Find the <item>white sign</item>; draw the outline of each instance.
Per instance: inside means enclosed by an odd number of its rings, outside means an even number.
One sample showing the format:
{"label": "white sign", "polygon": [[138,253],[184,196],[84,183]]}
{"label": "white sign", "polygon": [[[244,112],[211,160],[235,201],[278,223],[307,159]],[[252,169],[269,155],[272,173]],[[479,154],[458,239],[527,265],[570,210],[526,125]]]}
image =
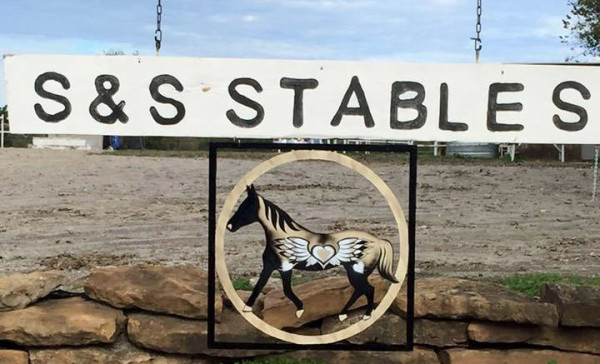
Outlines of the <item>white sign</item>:
{"label": "white sign", "polygon": [[62,134],[263,138],[343,138],[380,140],[600,144],[600,67],[555,65],[483,65],[374,63],[358,62],[136,57],[132,56],[6,56],[5,67],[11,133]]}

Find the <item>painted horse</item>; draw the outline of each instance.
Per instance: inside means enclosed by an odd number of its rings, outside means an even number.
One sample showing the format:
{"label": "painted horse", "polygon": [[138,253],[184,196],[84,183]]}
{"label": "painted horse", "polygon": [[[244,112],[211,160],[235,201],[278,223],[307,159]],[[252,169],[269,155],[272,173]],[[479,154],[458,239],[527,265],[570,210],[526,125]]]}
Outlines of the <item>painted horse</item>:
{"label": "painted horse", "polygon": [[292,270],[318,271],[343,266],[354,289],[353,293],[339,315],[341,321],[346,320],[348,311],[360,296],[365,295],[367,299],[366,311],[363,320],[369,320],[374,306],[374,287],[368,283],[368,276],[377,268],[381,276],[393,283],[399,283],[393,272],[393,249],[390,242],[365,232],[352,230],[329,234],[315,233],[305,228],[292,219],[285,211],[257,193],[256,188],[252,185],[246,187],[247,195],[227,224],[227,229],[232,232],[257,221],[263,227],[266,237],[266,246],[262,256],[263,268],[258,281],[243,310],[247,312],[252,311],[252,306],[273,272],[278,269],[281,277],[284,293],[297,307],[296,315],[299,319],[304,312],[303,303],[293,292],[291,284]]}

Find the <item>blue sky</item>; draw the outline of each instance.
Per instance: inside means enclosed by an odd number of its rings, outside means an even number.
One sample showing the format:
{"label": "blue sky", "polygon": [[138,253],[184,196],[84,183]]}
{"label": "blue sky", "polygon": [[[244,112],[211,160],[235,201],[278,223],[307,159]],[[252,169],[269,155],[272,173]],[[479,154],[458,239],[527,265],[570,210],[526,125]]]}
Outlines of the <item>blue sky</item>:
{"label": "blue sky", "polygon": [[[473,42],[469,39],[475,32],[475,0],[169,0],[163,0],[163,45],[160,56],[175,56],[309,59],[376,60],[412,62],[470,63],[474,61]],[[156,26],[156,0],[2,0],[0,27],[0,54],[77,54],[98,55],[109,50],[122,50],[128,54],[154,55],[154,30]],[[514,62],[561,62],[573,52],[558,39],[563,32],[561,20],[568,11],[567,0],[483,0],[483,48],[480,62],[491,63]],[[3,71],[0,66],[0,106],[6,103]]]}

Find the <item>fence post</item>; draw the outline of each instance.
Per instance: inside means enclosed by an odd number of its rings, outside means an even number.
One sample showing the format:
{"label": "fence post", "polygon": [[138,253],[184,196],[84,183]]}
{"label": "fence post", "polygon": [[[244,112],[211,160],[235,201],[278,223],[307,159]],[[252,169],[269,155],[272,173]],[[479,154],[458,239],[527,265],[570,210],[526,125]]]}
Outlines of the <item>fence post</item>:
{"label": "fence post", "polygon": [[4,122],[5,118],[4,115],[0,115],[0,148],[4,149]]}

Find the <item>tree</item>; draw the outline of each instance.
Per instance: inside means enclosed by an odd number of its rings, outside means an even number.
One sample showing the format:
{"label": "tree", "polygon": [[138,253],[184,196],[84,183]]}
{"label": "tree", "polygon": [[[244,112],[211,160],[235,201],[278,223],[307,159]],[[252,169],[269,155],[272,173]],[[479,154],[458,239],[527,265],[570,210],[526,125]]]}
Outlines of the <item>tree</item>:
{"label": "tree", "polygon": [[[103,51],[103,54],[106,56],[123,56],[127,54],[122,50],[120,49],[110,49],[107,51]],[[133,56],[138,56],[139,54],[139,52],[137,50],[132,53]]]}
{"label": "tree", "polygon": [[571,10],[563,20],[563,27],[570,33],[561,37],[561,42],[571,45],[571,50],[579,52],[578,54],[568,57],[567,60],[575,60],[580,57],[593,56],[600,56],[600,0],[567,0]]}
{"label": "tree", "polygon": [[4,122],[8,122],[8,112],[7,105],[3,106],[5,107],[0,107],[0,116],[4,116],[3,117]]}

